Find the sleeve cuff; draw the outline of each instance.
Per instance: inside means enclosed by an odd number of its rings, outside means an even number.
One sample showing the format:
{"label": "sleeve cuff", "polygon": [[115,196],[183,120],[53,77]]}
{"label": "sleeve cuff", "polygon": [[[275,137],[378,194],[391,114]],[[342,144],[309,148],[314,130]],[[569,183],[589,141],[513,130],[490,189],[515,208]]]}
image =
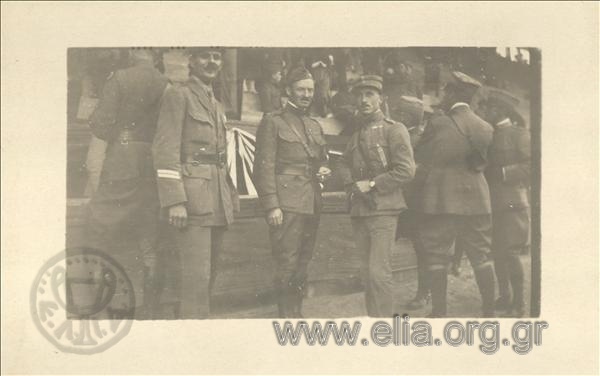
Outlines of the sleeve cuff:
{"label": "sleeve cuff", "polygon": [[261,196],[260,199],[260,203],[263,209],[267,211],[276,208],[280,207],[277,195],[275,194],[268,194],[270,195]]}
{"label": "sleeve cuff", "polygon": [[181,180],[158,178],[158,189],[160,204],[162,208],[170,207],[176,204],[179,204],[187,202],[187,199],[183,185]]}

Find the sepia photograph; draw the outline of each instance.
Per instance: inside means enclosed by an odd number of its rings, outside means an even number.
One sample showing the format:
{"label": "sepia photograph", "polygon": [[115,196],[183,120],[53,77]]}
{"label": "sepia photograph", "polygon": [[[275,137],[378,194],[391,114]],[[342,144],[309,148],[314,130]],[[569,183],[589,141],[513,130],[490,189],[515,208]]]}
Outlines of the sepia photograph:
{"label": "sepia photograph", "polygon": [[1,25],[1,276],[1,374],[425,374],[599,374],[599,321],[598,130],[600,7],[595,2],[233,1],[1,2]]}
{"label": "sepia photograph", "polygon": [[[67,249],[93,249],[107,253],[126,269],[135,291],[135,319],[285,318],[411,315],[421,317],[536,317],[539,313],[539,199],[540,179],[539,124],[541,51],[535,48],[501,47],[293,48],[201,47],[70,48],[67,53],[68,89],[67,114]],[[83,306],[110,292],[110,283],[100,278],[90,284],[85,280],[70,284],[69,303]]]}

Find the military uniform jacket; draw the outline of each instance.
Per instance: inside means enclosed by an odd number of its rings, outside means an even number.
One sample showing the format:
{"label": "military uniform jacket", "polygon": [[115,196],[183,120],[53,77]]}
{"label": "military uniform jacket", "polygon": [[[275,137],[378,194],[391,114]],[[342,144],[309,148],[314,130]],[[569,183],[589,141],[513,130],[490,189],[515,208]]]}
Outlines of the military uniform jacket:
{"label": "military uniform jacket", "polygon": [[529,131],[525,128],[515,126],[511,124],[509,118],[498,124],[494,133],[492,145],[490,149],[490,163],[486,170],[486,176],[489,184],[493,211],[499,211],[520,208],[525,208],[529,206],[528,193],[528,188],[530,184],[530,140]]}
{"label": "military uniform jacket", "polygon": [[[361,125],[350,139],[345,151],[340,172],[344,185],[348,188],[350,196],[350,216],[390,215],[399,213],[407,207],[405,201],[402,188],[413,179],[415,171],[415,165],[409,133],[404,125],[385,118],[380,110]],[[351,188],[353,183],[362,180],[371,180],[375,182],[374,188],[365,195],[359,195],[352,193]]]}
{"label": "military uniform jacket", "polygon": [[205,226],[215,226],[233,223],[233,211],[238,209],[237,193],[228,175],[226,163],[214,163],[218,155],[220,160],[225,162],[226,140],[225,116],[221,105],[214,98],[211,88],[192,76],[188,82],[180,87],[170,86],[165,92],[158,120],[158,127],[153,146],[154,165],[156,169],[159,195],[161,207],[165,208],[178,204],[186,204],[190,223]]}
{"label": "military uniform jacket", "polygon": [[155,175],[152,164],[151,145],[156,130],[159,104],[168,80],[149,63],[117,71],[108,80],[104,87],[102,97],[90,118],[90,125],[92,133],[97,137],[107,142],[107,148],[100,179],[101,182],[125,180],[143,177],[151,178]]}
{"label": "military uniform jacket", "polygon": [[[321,208],[321,189],[315,177],[319,167],[327,164],[327,157],[322,129],[317,120],[308,116],[300,110],[289,104],[283,109],[270,114],[265,114],[257,131],[256,150],[253,173],[254,181],[262,208],[267,211],[276,208],[291,212],[302,214],[313,214]],[[303,143],[311,150],[312,157],[307,153]],[[291,127],[296,128],[296,132]]]}
{"label": "military uniform jacket", "polygon": [[465,104],[453,108],[446,114],[432,118],[425,130],[415,151],[417,170],[411,190],[411,202],[417,212],[428,214],[478,215],[491,213],[489,188],[482,171],[487,163],[487,151],[492,141],[493,127],[480,118]]}

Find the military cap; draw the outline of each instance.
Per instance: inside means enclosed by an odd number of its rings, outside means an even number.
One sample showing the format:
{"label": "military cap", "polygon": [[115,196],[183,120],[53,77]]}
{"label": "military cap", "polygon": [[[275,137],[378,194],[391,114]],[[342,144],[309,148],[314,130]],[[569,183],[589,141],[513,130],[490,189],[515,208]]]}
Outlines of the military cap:
{"label": "military cap", "polygon": [[509,108],[513,108],[519,105],[520,100],[510,93],[506,91],[498,89],[488,89],[487,100],[490,104],[499,104]]}
{"label": "military cap", "polygon": [[481,86],[482,86],[480,82],[469,76],[461,72],[457,71],[452,72],[453,81],[448,82],[446,86],[447,89],[453,89],[461,92],[465,94],[470,97],[473,97]]}
{"label": "military cap", "polygon": [[377,89],[381,94],[383,87],[383,80],[381,76],[375,75],[364,75],[353,85],[353,91],[359,88],[363,88],[367,87]]}
{"label": "military cap", "polygon": [[422,112],[423,110],[423,102],[421,99],[411,96],[401,96],[400,99],[399,104],[400,108],[409,112]]}
{"label": "military cap", "polygon": [[298,67],[289,72],[287,76],[287,84],[290,85],[298,81],[304,80],[306,79],[310,79],[312,80],[313,78],[310,72],[304,67]]}

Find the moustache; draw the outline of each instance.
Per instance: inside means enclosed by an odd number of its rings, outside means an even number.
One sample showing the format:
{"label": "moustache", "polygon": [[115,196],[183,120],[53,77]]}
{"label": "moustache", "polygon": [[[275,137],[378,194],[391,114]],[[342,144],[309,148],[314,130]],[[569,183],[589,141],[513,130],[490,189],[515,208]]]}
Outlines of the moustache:
{"label": "moustache", "polygon": [[216,72],[219,68],[218,64],[210,63],[206,66],[205,70],[212,73],[212,72]]}

